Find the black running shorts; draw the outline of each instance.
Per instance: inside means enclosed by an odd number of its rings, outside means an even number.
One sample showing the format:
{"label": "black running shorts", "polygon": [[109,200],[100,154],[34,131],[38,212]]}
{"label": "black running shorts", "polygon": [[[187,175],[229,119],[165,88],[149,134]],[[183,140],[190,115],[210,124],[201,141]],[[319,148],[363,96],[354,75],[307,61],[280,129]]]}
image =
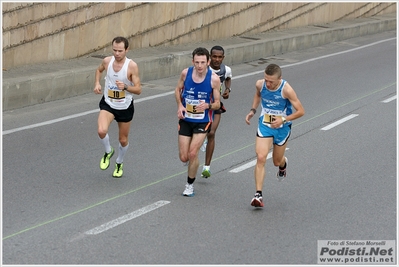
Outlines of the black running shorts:
{"label": "black running shorts", "polygon": [[187,136],[191,136],[196,133],[203,133],[205,134],[209,132],[211,128],[211,122],[202,123],[188,122],[180,118],[178,126],[178,131],[179,135]]}
{"label": "black running shorts", "polygon": [[134,113],[134,109],[133,100],[127,109],[121,110],[114,109],[108,105],[105,101],[104,95],[99,104],[100,111],[101,110],[105,110],[113,114],[117,122],[130,122],[133,118]]}

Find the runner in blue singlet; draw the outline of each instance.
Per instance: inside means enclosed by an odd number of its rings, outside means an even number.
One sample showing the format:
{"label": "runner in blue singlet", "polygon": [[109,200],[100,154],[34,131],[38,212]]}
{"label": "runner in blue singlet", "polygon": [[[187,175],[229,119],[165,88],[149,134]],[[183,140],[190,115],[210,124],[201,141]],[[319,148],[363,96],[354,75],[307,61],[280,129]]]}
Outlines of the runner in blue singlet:
{"label": "runner in blue singlet", "polygon": [[179,158],[184,163],[188,162],[188,172],[187,181],[183,195],[186,196],[193,196],[194,192],[193,185],[199,165],[198,154],[200,148],[206,136],[210,129],[213,118],[213,111],[220,109],[220,81],[218,76],[209,69],[209,53],[207,49],[199,47],[195,49],[192,54],[193,58],[192,62],[193,66],[183,70],[180,76],[175,92],[175,98],[178,106],[177,115],[179,119],[178,132]]}

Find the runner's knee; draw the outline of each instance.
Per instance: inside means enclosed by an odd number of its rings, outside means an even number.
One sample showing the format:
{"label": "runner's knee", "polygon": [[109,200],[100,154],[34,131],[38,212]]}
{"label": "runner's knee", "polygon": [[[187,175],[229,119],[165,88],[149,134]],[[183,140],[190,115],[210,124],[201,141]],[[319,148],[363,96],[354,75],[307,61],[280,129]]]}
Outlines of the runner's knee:
{"label": "runner's knee", "polygon": [[124,147],[127,145],[128,145],[128,140],[127,136],[120,136],[119,139],[119,141],[123,148]]}
{"label": "runner's knee", "polygon": [[211,130],[207,135],[208,140],[211,139],[213,139],[215,136],[215,130]]}
{"label": "runner's knee", "polygon": [[257,164],[265,164],[266,162],[266,156],[268,155],[264,155],[259,153],[257,155]]}
{"label": "runner's knee", "polygon": [[107,129],[99,127],[98,130],[98,136],[102,139],[106,136],[107,132]]}

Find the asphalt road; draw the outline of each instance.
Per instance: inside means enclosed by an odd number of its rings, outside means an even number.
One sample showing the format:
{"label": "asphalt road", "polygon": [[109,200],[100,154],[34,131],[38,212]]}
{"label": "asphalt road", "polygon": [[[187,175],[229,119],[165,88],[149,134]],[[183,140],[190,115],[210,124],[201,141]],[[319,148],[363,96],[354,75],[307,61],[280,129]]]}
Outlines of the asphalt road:
{"label": "asphalt road", "polygon": [[[233,77],[231,98],[223,101],[227,109],[217,132],[217,141],[209,180],[200,178],[200,170],[194,185],[196,194],[193,198],[182,197],[187,170],[178,159],[176,104],[172,93],[179,77],[143,82],[143,93],[136,98],[136,110],[131,130],[129,149],[125,157],[124,176],[120,179],[112,178],[113,164],[106,172],[98,168],[103,149],[96,132],[99,95],[93,94],[44,104],[3,113],[3,232],[3,264],[248,264],[264,265],[279,264],[317,264],[317,240],[397,240],[397,226],[397,46],[396,31],[358,38],[307,50],[269,57],[256,61],[232,66]],[[283,76],[295,89],[306,111],[305,116],[295,121],[286,154],[289,161],[286,179],[279,183],[275,177],[276,168],[267,160],[264,188],[265,207],[260,210],[249,205],[255,191],[253,171],[256,118],[249,127],[245,122],[245,117],[251,107],[256,79],[262,79],[264,69],[268,63],[277,63],[283,67]],[[110,130],[111,144],[117,148],[117,125],[113,123]],[[200,169],[204,161],[204,153],[200,152]]]}

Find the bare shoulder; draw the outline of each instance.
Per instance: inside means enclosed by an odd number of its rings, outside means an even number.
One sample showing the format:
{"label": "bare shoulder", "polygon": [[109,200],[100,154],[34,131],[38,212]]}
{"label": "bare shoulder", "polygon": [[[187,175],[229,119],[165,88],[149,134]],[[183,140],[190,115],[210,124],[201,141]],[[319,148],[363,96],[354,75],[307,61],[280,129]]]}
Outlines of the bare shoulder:
{"label": "bare shoulder", "polygon": [[112,56],[107,56],[109,57],[105,57],[102,62],[102,64],[106,69],[108,66],[108,65],[110,62],[112,58]]}
{"label": "bare shoulder", "polygon": [[109,57],[105,57],[101,62],[98,67],[97,66],[96,72],[100,72],[101,73],[106,70],[107,70],[109,64],[112,57],[110,55]]}
{"label": "bare shoulder", "polygon": [[104,64],[108,65],[112,58],[112,56],[108,56],[110,57],[105,57],[103,60],[103,64],[106,65]]}
{"label": "bare shoulder", "polygon": [[263,85],[264,81],[263,79],[258,79],[260,80],[257,80],[255,85],[258,90],[260,90]]}
{"label": "bare shoulder", "polygon": [[188,68],[186,68],[182,70],[181,74],[181,78],[185,78],[186,77],[188,72]]}
{"label": "bare shoulder", "polygon": [[184,89],[184,82],[186,78],[188,70],[188,68],[184,68],[186,69],[183,69],[178,80],[177,87],[176,89],[181,90],[182,90],[183,87]]}
{"label": "bare shoulder", "polygon": [[293,89],[289,82],[287,81],[286,81],[284,86],[284,90],[288,89],[289,90],[293,90]]}
{"label": "bare shoulder", "polygon": [[220,88],[220,79],[218,75],[214,72],[212,71],[211,81],[212,85],[212,87],[215,87],[213,88],[219,90]]}
{"label": "bare shoulder", "polygon": [[212,70],[212,74],[211,79],[214,80],[219,80],[220,82],[220,79],[218,75],[214,72]]}
{"label": "bare shoulder", "polygon": [[137,64],[134,60],[130,59],[129,66],[131,68],[136,68],[139,66]]}
{"label": "bare shoulder", "polygon": [[292,98],[296,97],[296,94],[294,90],[291,85],[287,82],[286,82],[283,89],[283,95],[284,97],[289,99]]}

